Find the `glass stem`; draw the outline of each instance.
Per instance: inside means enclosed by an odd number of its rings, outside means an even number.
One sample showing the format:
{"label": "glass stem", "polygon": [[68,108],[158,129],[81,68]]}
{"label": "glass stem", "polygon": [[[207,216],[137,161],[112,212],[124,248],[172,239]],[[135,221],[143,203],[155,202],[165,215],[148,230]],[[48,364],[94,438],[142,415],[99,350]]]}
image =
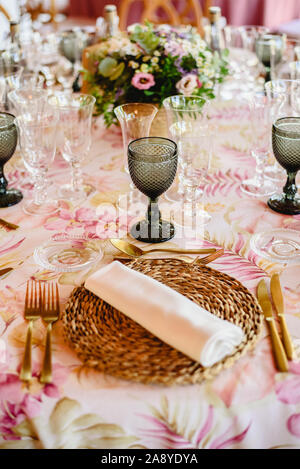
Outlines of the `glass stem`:
{"label": "glass stem", "polygon": [[189,203],[188,204],[188,208],[187,211],[190,216],[194,218],[196,215],[196,192],[197,188],[192,186],[186,186],[185,189],[185,202]]}
{"label": "glass stem", "polygon": [[258,185],[264,185],[264,178],[265,164],[264,159],[256,157],[256,175],[255,177]]}
{"label": "glass stem", "polygon": [[295,197],[296,193],[297,195],[297,191],[296,178],[297,172],[288,172],[288,176],[286,184],[283,189],[285,196],[286,199],[290,201],[294,201]]}
{"label": "glass stem", "polygon": [[4,169],[2,164],[0,167],[0,196],[5,194],[6,192],[7,185],[8,183],[4,175],[3,169]]}
{"label": "glass stem", "polygon": [[46,190],[47,184],[46,173],[43,173],[36,176],[35,175],[34,182],[34,189],[35,187],[34,194],[34,203],[39,206],[43,205],[47,199],[47,195]]}
{"label": "glass stem", "polygon": [[72,173],[72,183],[71,181],[72,187],[74,192],[78,192],[81,190],[82,182],[82,174],[80,166],[81,165],[77,162],[72,161],[71,163]]}
{"label": "glass stem", "polygon": [[158,207],[158,198],[153,199],[149,198],[149,202],[146,215],[147,221],[150,226],[159,225],[161,221],[161,213]]}

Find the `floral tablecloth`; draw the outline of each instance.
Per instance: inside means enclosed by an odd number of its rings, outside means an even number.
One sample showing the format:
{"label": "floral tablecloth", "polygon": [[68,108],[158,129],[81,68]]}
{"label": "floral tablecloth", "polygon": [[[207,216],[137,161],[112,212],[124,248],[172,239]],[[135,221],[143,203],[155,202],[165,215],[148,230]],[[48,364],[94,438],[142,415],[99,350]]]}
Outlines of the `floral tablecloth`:
{"label": "floral tablecloth", "polygon": [[[84,169],[84,178],[96,189],[84,204],[76,206],[61,200],[59,213],[49,218],[26,216],[20,205],[0,211],[0,217],[20,225],[19,230],[7,232],[0,228],[0,266],[9,265],[15,269],[6,277],[0,280],[0,448],[153,448],[158,449],[203,448],[207,449],[260,448],[300,448],[300,362],[290,363],[289,373],[278,373],[275,369],[268,332],[265,327],[254,349],[213,380],[200,385],[177,387],[146,386],[119,380],[84,367],[73,351],[64,343],[61,322],[55,323],[53,333],[53,383],[43,386],[38,381],[44,351],[45,327],[41,320],[35,321],[33,339],[33,379],[28,387],[20,381],[18,375],[23,355],[27,324],[23,317],[24,295],[26,282],[29,278],[58,281],[62,309],[75,285],[79,285],[87,273],[69,273],[59,274],[43,270],[35,264],[32,255],[35,248],[57,233],[85,233],[103,248],[106,257],[100,262],[110,262],[112,253],[106,239],[114,234],[116,226],[126,233],[128,221],[122,214],[117,216],[105,208],[116,202],[119,194],[128,190],[129,180],[123,169],[122,141],[119,129],[104,130],[96,121],[93,132],[93,145]],[[248,118],[239,106],[229,103],[220,105],[214,117],[215,133],[212,163],[205,188],[205,206],[212,216],[212,221],[205,229],[205,245],[225,246],[225,255],[212,264],[213,268],[227,273],[238,279],[254,293],[260,279],[284,268],[259,258],[248,246],[252,233],[275,227],[290,227],[300,230],[300,217],[282,216],[268,209],[264,200],[246,197],[240,190],[241,181],[254,173],[254,161],[249,154],[249,131]],[[282,273],[289,277],[284,290],[288,323],[296,348],[300,342],[300,265]],[[11,185],[21,188],[26,196],[32,191],[30,180],[17,154],[7,166],[7,174]],[[50,180],[57,186],[69,178],[69,166],[58,155],[50,172]],[[198,238],[194,239],[173,240],[190,248],[204,243]]]}

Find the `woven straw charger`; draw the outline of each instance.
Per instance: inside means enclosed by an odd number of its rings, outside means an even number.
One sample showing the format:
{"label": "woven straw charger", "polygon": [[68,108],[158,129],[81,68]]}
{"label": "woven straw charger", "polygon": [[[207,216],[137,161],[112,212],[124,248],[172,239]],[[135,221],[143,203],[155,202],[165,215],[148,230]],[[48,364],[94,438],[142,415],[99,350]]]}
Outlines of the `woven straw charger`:
{"label": "woven straw charger", "polygon": [[198,383],[213,378],[224,369],[229,367],[256,343],[260,332],[262,321],[261,309],[255,297],[238,281],[225,274],[200,264],[190,265],[178,260],[138,260],[126,263],[128,267],[147,275],[167,285],[222,319],[235,323],[243,329],[246,338],[235,351],[233,355],[227,357],[211,367],[206,368],[163,342],[132,320],[81,286],[73,290],[62,316],[65,339],[76,352],[85,365],[119,378],[147,384],[178,385]]}

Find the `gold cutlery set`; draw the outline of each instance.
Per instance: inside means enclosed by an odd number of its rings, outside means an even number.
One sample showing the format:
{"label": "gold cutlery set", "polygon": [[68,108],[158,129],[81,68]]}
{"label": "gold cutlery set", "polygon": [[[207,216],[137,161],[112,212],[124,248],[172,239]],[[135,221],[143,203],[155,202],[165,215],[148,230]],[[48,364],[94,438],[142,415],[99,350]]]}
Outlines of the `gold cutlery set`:
{"label": "gold cutlery set", "polygon": [[[40,380],[43,384],[52,382],[51,336],[52,324],[59,319],[59,296],[57,284],[49,284],[33,281],[27,281],[24,315],[25,319],[29,321],[22,368],[20,374],[20,379],[27,382],[32,379],[31,364],[32,332],[34,321],[40,317],[47,325],[47,329],[44,360]],[[291,338],[288,330],[284,313],[284,302],[278,273],[271,277],[270,287],[273,304],[271,302],[265,280],[261,280],[257,289],[258,300],[269,328],[275,362],[278,370],[282,372],[288,372],[288,360],[294,359],[294,350]],[[140,257],[155,252],[162,252],[178,254],[198,254],[194,259],[184,256],[177,256],[173,259],[181,260],[191,265],[198,263],[206,265],[220,257],[224,254],[224,249],[206,248],[189,250],[178,248],[157,248],[144,250],[122,239],[109,239],[112,245],[129,257],[114,256],[114,259],[125,261]],[[0,218],[0,226],[8,230],[13,230],[19,227]],[[273,305],[277,314],[282,334],[282,342],[278,332],[273,313]],[[12,271],[11,267],[0,269],[0,278]],[[199,257],[199,254],[208,254],[206,257]]]}
{"label": "gold cutlery set", "polygon": [[23,362],[20,374],[20,378],[22,381],[29,382],[32,377],[32,361],[31,356],[33,324],[40,316],[47,325],[47,329],[45,349],[42,371],[40,377],[40,381],[43,383],[51,383],[52,379],[51,336],[52,326],[53,322],[57,321],[59,317],[59,296],[57,284],[51,283],[47,284],[37,281],[29,280],[27,284],[25,299],[24,316],[27,321],[29,321],[27,332]]}
{"label": "gold cutlery set", "polygon": [[[271,302],[265,280],[261,280],[258,286],[257,291],[258,300],[263,311],[265,319],[269,328],[272,345],[273,353],[277,369],[282,372],[288,372],[288,360],[293,360],[294,356],[294,347],[288,330],[284,312],[284,304],[281,286],[278,274],[274,274],[271,279],[270,284],[271,296],[273,303]],[[282,334],[282,341],[281,341],[277,328],[274,315],[273,314],[273,304],[277,314]]]}

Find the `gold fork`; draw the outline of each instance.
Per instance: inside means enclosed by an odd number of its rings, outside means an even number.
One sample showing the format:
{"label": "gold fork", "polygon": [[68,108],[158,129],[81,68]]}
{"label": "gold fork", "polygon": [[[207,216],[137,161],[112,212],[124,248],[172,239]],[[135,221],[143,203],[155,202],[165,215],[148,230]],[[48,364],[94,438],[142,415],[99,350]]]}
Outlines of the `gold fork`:
{"label": "gold fork", "polygon": [[55,283],[55,289],[53,283],[44,285],[43,294],[43,309],[41,314],[42,318],[47,325],[47,329],[45,351],[42,372],[39,380],[43,383],[51,383],[52,379],[52,363],[51,342],[51,338],[52,326],[53,322],[57,321],[59,317],[59,296],[58,287]]}
{"label": "gold fork", "polygon": [[20,379],[23,381],[30,381],[32,377],[31,366],[31,358],[32,338],[33,322],[38,319],[41,313],[42,307],[42,297],[41,286],[40,282],[37,282],[32,280],[27,282],[25,300],[24,315],[25,319],[29,321],[27,332],[25,348],[22,367],[20,374]]}

